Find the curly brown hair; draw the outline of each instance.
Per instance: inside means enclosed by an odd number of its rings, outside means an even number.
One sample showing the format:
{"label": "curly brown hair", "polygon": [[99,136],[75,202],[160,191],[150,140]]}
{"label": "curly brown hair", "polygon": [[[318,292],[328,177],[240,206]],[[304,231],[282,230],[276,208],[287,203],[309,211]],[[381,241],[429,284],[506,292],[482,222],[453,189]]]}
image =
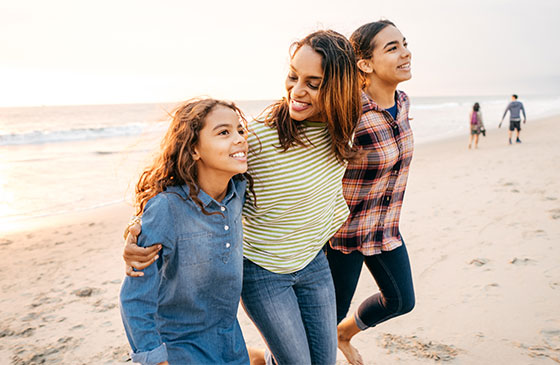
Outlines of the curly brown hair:
{"label": "curly brown hair", "polygon": [[[242,111],[232,102],[207,98],[194,98],[185,102],[175,109],[168,129],[161,143],[160,151],[151,165],[143,171],[135,188],[136,196],[135,201],[137,217],[142,214],[146,204],[151,198],[164,191],[170,186],[176,186],[187,185],[189,189],[189,196],[201,209],[205,215],[223,214],[219,212],[210,213],[206,211],[198,196],[200,190],[199,186],[196,162],[193,157],[195,147],[198,143],[200,132],[205,124],[205,119],[212,110],[218,106],[229,108],[237,114],[246,128],[247,122]],[[256,198],[253,188],[253,180],[247,172],[233,177],[237,179],[246,178],[255,202]]]}

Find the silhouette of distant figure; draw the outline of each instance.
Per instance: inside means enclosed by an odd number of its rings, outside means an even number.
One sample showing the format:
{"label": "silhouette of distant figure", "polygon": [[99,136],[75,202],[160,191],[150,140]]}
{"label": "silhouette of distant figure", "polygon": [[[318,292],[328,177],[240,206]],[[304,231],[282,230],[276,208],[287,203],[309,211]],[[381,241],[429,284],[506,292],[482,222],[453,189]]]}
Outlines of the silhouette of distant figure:
{"label": "silhouette of distant figure", "polygon": [[485,128],[483,123],[482,114],[480,110],[480,106],[477,101],[473,106],[473,108],[470,114],[470,130],[469,143],[468,148],[470,149],[474,139],[474,149],[478,148],[479,135],[481,134],[485,135]]}
{"label": "silhouette of distant figure", "polygon": [[520,137],[521,124],[521,120],[520,113],[523,112],[523,123],[526,123],[527,118],[526,117],[524,106],[521,102],[517,101],[518,97],[516,94],[512,94],[511,101],[506,109],[500,122],[499,127],[500,127],[508,111],[510,112],[510,123],[508,137],[509,135],[509,144],[512,144],[512,133],[515,129],[517,131],[516,136],[516,143],[521,143]]}

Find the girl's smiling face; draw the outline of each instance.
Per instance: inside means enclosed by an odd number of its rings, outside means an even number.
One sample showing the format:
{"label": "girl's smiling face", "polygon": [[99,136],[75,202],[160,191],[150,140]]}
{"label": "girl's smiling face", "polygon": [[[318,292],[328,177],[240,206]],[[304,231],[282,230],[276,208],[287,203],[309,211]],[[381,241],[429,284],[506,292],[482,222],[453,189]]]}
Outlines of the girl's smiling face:
{"label": "girl's smiling face", "polygon": [[305,45],[298,49],[291,59],[289,72],[285,84],[288,95],[289,114],[291,118],[297,121],[324,121],[319,101],[319,88],[323,79],[322,56],[307,45]]}
{"label": "girl's smiling face", "polygon": [[393,85],[411,79],[411,52],[407,49],[408,45],[406,40],[402,34],[396,27],[389,25],[380,31],[373,40],[375,48],[370,59],[358,61],[360,68],[367,73],[369,78],[376,79],[377,82]]}
{"label": "girl's smiling face", "polygon": [[243,173],[247,171],[247,153],[248,149],[247,138],[247,131],[238,114],[230,108],[222,106],[218,106],[206,116],[204,126],[200,131],[199,136],[199,140],[194,150],[193,157],[196,161],[199,176],[203,175],[210,176],[216,176],[221,175],[228,179],[237,174]]}

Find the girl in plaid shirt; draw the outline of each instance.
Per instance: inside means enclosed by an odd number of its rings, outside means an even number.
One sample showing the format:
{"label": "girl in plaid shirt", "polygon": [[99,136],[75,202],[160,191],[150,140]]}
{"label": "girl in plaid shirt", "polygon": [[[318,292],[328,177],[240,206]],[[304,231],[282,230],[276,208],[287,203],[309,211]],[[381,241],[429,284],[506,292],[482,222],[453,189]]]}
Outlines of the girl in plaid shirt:
{"label": "girl in plaid shirt", "polygon": [[[366,152],[366,157],[357,162],[349,162],[343,181],[344,194],[351,212],[344,225],[333,237],[327,250],[327,256],[335,284],[338,327],[338,346],[351,364],[362,364],[363,360],[358,352],[350,343],[351,338],[361,331],[412,310],[415,302],[410,265],[407,251],[399,231],[399,220],[413,149],[413,138],[408,119],[409,101],[406,94],[396,89],[399,83],[411,78],[410,64],[411,55],[404,37],[392,22],[384,20],[363,25],[355,31],[350,39],[354,49],[363,83],[362,104],[362,116],[355,133],[354,143]],[[354,315],[345,318],[358,281],[363,263],[367,266],[381,290],[363,301]]]}

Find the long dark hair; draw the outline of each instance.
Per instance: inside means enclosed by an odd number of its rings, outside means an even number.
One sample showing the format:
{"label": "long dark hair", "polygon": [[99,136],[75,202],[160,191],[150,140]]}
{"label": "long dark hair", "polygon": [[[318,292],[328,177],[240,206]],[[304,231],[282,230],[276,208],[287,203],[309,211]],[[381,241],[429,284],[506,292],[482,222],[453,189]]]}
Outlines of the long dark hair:
{"label": "long dark hair", "polygon": [[[319,105],[332,139],[332,148],[339,162],[355,159],[357,155],[357,151],[351,144],[353,133],[361,115],[361,98],[356,61],[352,47],[349,42],[343,35],[331,30],[323,30],[312,33],[292,45],[291,58],[304,46],[308,46],[322,56],[323,77],[319,89]],[[292,119],[289,114],[288,100],[284,98],[270,106],[264,111],[260,119],[278,131],[280,147],[284,152],[293,146],[298,145],[305,146],[303,128],[303,124]]]}
{"label": "long dark hair", "polygon": [[474,106],[473,104],[473,110],[474,112],[478,112],[480,108],[480,106],[478,102],[475,102]]}
{"label": "long dark hair", "polygon": [[[178,186],[186,184],[189,188],[189,196],[201,209],[205,215],[222,214],[218,212],[210,213],[206,211],[198,196],[200,191],[196,163],[193,158],[194,150],[199,140],[200,132],[205,125],[205,119],[212,110],[218,106],[226,107],[234,111],[245,125],[248,125],[242,112],[234,103],[210,98],[195,98],[187,101],[182,104],[174,111],[170,125],[161,143],[160,151],[151,165],[143,171],[136,186],[136,216],[141,215],[149,199],[162,192],[169,186]],[[256,198],[253,188],[253,180],[248,173],[235,175],[234,179],[246,178],[249,184],[249,188],[256,203]]]}
{"label": "long dark hair", "polygon": [[[375,46],[374,38],[377,34],[388,26],[396,27],[394,23],[388,20],[380,20],[374,22],[368,23],[361,26],[353,32],[350,38],[350,42],[356,55],[357,60],[368,59],[372,57]],[[366,85],[367,75],[362,70],[359,70],[362,87]]]}

